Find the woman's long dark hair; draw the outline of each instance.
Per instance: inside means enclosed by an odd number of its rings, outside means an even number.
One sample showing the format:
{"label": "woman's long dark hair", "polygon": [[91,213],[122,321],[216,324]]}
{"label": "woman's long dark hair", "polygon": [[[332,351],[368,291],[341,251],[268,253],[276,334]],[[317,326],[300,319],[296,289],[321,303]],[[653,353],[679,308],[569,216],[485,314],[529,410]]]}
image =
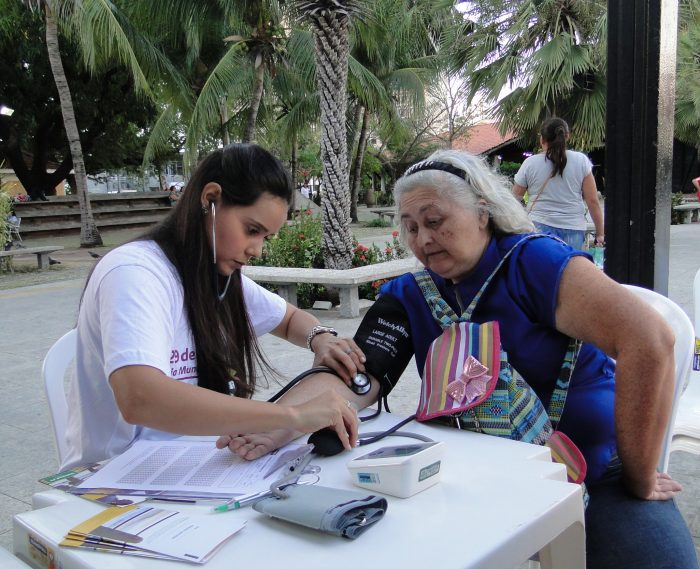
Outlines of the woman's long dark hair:
{"label": "woman's long dark hair", "polygon": [[561,118],[556,117],[545,120],[541,127],[540,134],[542,138],[547,144],[546,158],[553,163],[552,177],[558,174],[562,175],[567,163],[566,150],[566,143],[569,132],[568,124]]}
{"label": "woman's long dark hair", "polygon": [[255,364],[259,362],[266,364],[249,321],[243,296],[240,271],[233,272],[228,292],[220,302],[217,294],[224,286],[212,262],[212,252],[207,236],[207,224],[212,222],[212,214],[203,214],[201,198],[203,188],[210,182],[218,183],[222,189],[221,199],[224,206],[250,206],[265,193],[281,198],[290,204],[293,189],[289,175],[280,161],[260,146],[249,144],[232,144],[210,154],[199,164],[169,216],[139,239],[154,239],[176,268],[181,278],[184,291],[184,302],[195,343],[198,379],[198,385],[222,393],[229,393],[229,381],[235,382],[235,394],[240,397],[250,397],[255,389]]}

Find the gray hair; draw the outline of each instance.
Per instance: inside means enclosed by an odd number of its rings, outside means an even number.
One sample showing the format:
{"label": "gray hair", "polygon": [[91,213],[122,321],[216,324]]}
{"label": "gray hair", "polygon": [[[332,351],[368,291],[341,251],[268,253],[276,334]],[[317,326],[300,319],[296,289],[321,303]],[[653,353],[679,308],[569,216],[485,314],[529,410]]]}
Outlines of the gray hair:
{"label": "gray hair", "polygon": [[[411,167],[396,183],[394,190],[395,202],[400,211],[402,197],[419,187],[429,187],[435,190],[439,197],[449,200],[466,209],[479,209],[487,211],[494,227],[497,232],[509,234],[528,233],[536,230],[521,204],[512,194],[508,180],[492,171],[483,158],[465,152],[453,150],[441,150],[433,153],[425,160]],[[419,168],[426,162],[442,162],[465,172],[465,177],[439,169]]]}

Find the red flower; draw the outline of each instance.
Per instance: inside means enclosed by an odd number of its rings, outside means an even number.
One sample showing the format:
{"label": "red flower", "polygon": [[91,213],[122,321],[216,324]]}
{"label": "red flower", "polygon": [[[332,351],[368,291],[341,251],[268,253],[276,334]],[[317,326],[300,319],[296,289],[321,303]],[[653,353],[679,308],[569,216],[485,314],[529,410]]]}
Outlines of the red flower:
{"label": "red flower", "polygon": [[391,247],[387,247],[385,250],[386,254],[388,255],[392,254],[392,249]]}
{"label": "red flower", "polygon": [[364,262],[366,261],[366,257],[363,255],[362,254],[359,258],[360,260]]}
{"label": "red flower", "polygon": [[392,233],[392,237],[396,238],[397,236],[398,238],[399,232],[397,231],[393,231]]}
{"label": "red flower", "polygon": [[307,209],[305,212],[306,215],[311,216],[313,212],[312,211],[311,209]]}

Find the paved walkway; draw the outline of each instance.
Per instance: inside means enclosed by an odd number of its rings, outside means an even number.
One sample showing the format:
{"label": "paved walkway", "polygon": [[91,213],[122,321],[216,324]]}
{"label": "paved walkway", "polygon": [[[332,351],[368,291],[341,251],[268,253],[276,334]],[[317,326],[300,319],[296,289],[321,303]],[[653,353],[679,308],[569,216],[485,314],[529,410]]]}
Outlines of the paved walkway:
{"label": "paved walkway", "polygon": [[[2,394],[0,401],[0,439],[2,447],[0,465],[0,546],[12,549],[12,515],[31,509],[31,496],[35,492],[46,488],[35,481],[56,471],[57,465],[46,403],[40,380],[41,363],[44,355],[55,340],[74,325],[83,282],[80,278],[0,291],[0,328],[3,332],[0,347],[0,387]],[[694,275],[700,265],[700,224],[672,226],[669,296],[686,310],[692,319],[692,284]],[[689,524],[699,552],[700,545],[700,457],[676,451],[672,456],[670,472],[685,486],[678,502]],[[288,379],[312,364],[311,354],[269,335],[262,340],[263,349],[275,366]],[[414,411],[419,385],[415,367],[411,365],[397,388],[392,392],[389,402],[394,412],[409,413]],[[340,319],[336,310],[316,313],[320,320],[339,329],[342,334],[352,335],[360,319]],[[262,388],[258,396],[263,399],[280,387],[273,383]],[[391,239],[387,234],[362,239],[363,244],[373,240],[382,245]]]}

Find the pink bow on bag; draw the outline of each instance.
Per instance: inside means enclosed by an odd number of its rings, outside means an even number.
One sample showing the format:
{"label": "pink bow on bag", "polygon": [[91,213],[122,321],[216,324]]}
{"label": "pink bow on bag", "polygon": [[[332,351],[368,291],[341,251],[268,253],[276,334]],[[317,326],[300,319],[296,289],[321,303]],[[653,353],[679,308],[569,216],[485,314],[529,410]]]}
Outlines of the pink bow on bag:
{"label": "pink bow on bag", "polygon": [[486,393],[488,383],[491,378],[488,372],[488,368],[473,356],[469,355],[465,361],[462,373],[458,379],[449,383],[446,387],[446,391],[449,396],[460,405],[471,403]]}

